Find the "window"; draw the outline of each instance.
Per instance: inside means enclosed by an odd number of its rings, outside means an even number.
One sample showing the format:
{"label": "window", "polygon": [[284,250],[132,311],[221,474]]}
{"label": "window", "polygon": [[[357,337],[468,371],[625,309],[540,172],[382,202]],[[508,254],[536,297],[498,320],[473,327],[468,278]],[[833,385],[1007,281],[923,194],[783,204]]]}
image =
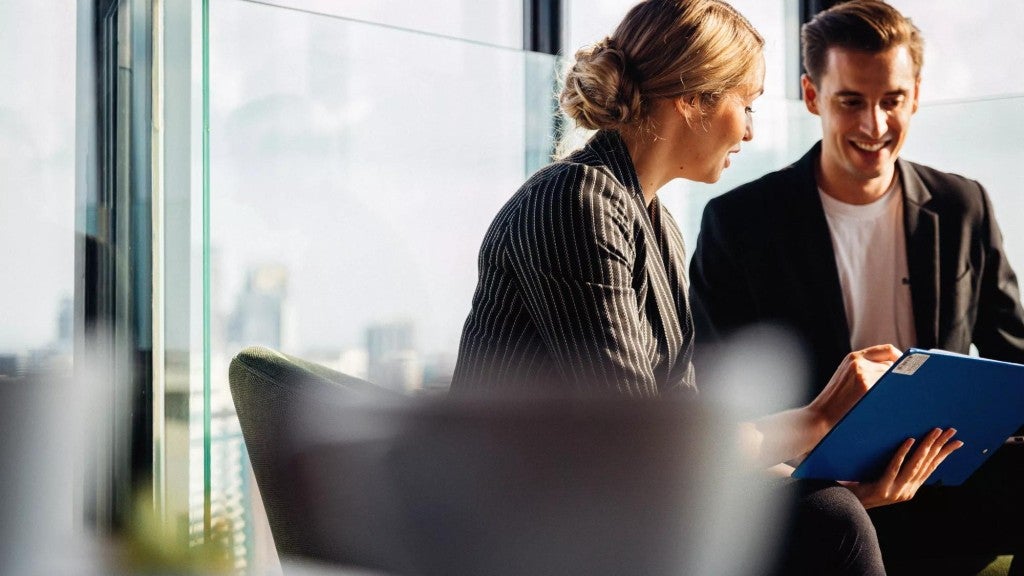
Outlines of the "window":
{"label": "window", "polygon": [[[76,12],[73,4],[10,2],[0,5],[0,48],[4,54],[19,54],[19,58],[0,58],[0,76],[32,89],[9,89],[0,91],[0,213],[4,219],[0,229],[0,243],[5,247],[0,262],[6,278],[0,285],[3,319],[0,323],[0,376],[13,376],[23,372],[46,370],[70,375],[75,318],[74,305],[76,211],[75,207],[75,60],[66,56],[75,52]],[[38,41],[44,32],[49,41]]]}
{"label": "window", "polygon": [[[291,2],[292,8],[235,0],[210,4],[210,219],[211,303],[210,332],[211,436],[193,442],[193,466],[199,466],[202,442],[208,442],[211,456],[210,486],[214,523],[241,544],[236,566],[259,568],[260,556],[273,550],[253,487],[227,382],[229,360],[244,347],[261,344],[415,395],[447,390],[476,279],[477,250],[492,217],[532,170],[546,162],[551,142],[554,57],[488,43],[459,39],[368,22],[369,3],[346,5],[343,16],[316,11],[324,6],[315,2]],[[437,8],[439,13],[463,12],[477,34],[507,23],[506,9],[481,11],[475,3],[451,3]],[[200,397],[193,397],[193,431],[202,417]],[[517,45],[521,45],[521,11],[516,22]]]}
{"label": "window", "polygon": [[341,17],[349,20],[375,24],[503,47],[519,49],[523,47],[523,0],[453,0],[425,2],[416,0],[348,0],[341,2],[334,0],[254,0],[260,3],[298,10],[307,13]]}
{"label": "window", "polygon": [[1018,26],[1024,22],[1024,4],[1016,0],[994,0],[972,3],[969,10],[960,0],[891,0],[891,4],[911,19],[921,31],[925,41],[925,62],[922,74],[922,101],[926,103],[941,101],[995,97],[1024,93],[1024,77],[1018,73],[1022,42]]}

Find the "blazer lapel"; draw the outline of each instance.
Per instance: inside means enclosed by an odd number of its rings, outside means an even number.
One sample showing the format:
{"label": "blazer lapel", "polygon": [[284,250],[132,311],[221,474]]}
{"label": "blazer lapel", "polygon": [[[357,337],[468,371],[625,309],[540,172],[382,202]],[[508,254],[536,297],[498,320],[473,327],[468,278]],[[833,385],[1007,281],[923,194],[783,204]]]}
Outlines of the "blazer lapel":
{"label": "blazer lapel", "polygon": [[[665,227],[664,216],[659,202],[655,208],[659,213],[657,230],[651,220],[642,193],[632,195],[634,202],[641,215],[640,219],[644,230],[646,250],[646,258],[645,267],[648,275],[649,285],[653,293],[661,321],[661,325],[667,345],[668,365],[675,367],[682,344],[682,330],[680,322],[680,314],[685,314],[684,320],[692,324],[688,306],[681,310],[677,308],[675,295],[685,295],[687,291],[684,280],[673,283],[669,276],[680,278],[679,272],[682,268],[674,260],[682,254],[676,254],[673,239],[667,238],[663,244],[660,239]],[[683,252],[680,238],[678,252]],[[662,246],[666,249],[663,253]]]}
{"label": "blazer lapel", "polygon": [[833,347],[844,354],[850,351],[850,332],[831,235],[820,198],[814,170],[820,154],[820,141],[796,163],[794,173],[796,180],[792,190],[784,196],[788,204],[780,207],[790,214],[785,220],[796,223],[795,230],[780,230],[781,236],[790,242],[788,253],[794,260],[792,272],[807,289],[810,298],[806,305],[816,306],[820,310],[822,321],[829,324],[830,329],[824,332],[833,335]]}
{"label": "blazer lapel", "polygon": [[931,195],[910,163],[898,159],[897,164],[902,181],[904,204],[907,259],[910,279],[912,302],[918,346],[928,348],[936,346],[938,339],[938,317],[939,271],[938,266],[939,232],[938,215],[926,207]]}
{"label": "blazer lapel", "polygon": [[[689,321],[689,310],[677,310],[674,294],[686,294],[685,282],[681,287],[675,286],[670,282],[666,268],[676,255],[670,254],[664,255],[659,245],[659,235],[652,223],[634,167],[625,145],[617,133],[610,131],[599,131],[587,145],[610,170],[615,178],[629,191],[644,231],[645,261],[641,263],[645,268],[660,318],[660,322],[667,347],[668,366],[675,366],[683,343],[683,337],[680,322],[680,314],[686,314],[685,321]],[[680,239],[680,252],[682,248]]]}

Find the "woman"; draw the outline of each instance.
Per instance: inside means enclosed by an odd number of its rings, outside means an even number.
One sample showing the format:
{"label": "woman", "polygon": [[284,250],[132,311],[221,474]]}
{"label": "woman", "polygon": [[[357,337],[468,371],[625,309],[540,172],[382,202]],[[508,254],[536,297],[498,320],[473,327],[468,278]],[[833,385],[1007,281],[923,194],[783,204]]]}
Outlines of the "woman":
{"label": "woman", "polygon": [[[577,53],[560,98],[563,111],[581,127],[598,131],[582,149],[536,173],[501,210],[485,235],[479,258],[480,278],[462,337],[452,392],[612,392],[633,398],[696,391],[692,366],[693,326],[688,302],[682,238],[675,221],[657,199],[658,190],[675,178],[715,183],[743,142],[753,139],[751,104],[763,92],[763,39],[745,18],[721,0],[647,0],[634,7],[610,37]],[[959,442],[950,440],[955,430],[933,430],[906,461],[913,439],[903,443],[880,481],[849,486],[800,484],[801,504],[783,572],[884,574],[875,534],[864,508],[908,499]],[[767,466],[795,458],[811,449],[899,355],[887,344],[852,353],[840,365],[828,386],[811,404],[742,425],[741,437],[752,458]],[[830,546],[820,543],[831,533]]]}

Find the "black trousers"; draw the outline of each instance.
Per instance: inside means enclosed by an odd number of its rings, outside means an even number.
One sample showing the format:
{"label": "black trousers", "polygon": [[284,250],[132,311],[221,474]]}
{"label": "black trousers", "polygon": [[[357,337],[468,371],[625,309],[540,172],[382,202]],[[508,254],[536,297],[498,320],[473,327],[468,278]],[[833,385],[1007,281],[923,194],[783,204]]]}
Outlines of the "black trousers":
{"label": "black trousers", "polygon": [[780,488],[791,503],[788,517],[774,523],[774,529],[783,531],[780,555],[772,569],[766,570],[766,574],[785,576],[819,575],[824,576],[882,576],[886,573],[874,526],[862,504],[848,489],[833,482],[799,480],[788,482]]}
{"label": "black trousers", "polygon": [[1024,574],[1024,447],[1010,445],[997,451],[962,487],[923,487],[914,499],[904,503],[872,509],[868,512],[876,528],[886,565],[891,575],[928,573],[939,576],[972,575],[992,561],[995,556],[1013,554],[1015,563],[1010,574]]}

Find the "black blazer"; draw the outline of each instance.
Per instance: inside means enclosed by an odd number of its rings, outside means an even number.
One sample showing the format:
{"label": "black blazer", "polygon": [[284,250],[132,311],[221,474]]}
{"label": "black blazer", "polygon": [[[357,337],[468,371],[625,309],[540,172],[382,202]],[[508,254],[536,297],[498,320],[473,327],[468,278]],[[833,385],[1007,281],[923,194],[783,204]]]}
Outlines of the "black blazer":
{"label": "black blazer", "polygon": [[522,186],[497,215],[486,234],[479,255],[479,280],[462,336],[451,388],[453,392],[538,388],[557,392],[607,390],[630,396],[651,397],[673,389],[693,390],[692,364],[693,332],[687,294],[683,240],[671,215],[655,200],[648,210],[628,150],[616,132],[599,132],[580,151],[539,171]]}
{"label": "black blazer", "polygon": [[[713,341],[741,327],[757,323],[779,323],[795,330],[813,356],[813,379],[808,391],[808,399],[825,385],[838,364],[850,350],[850,337],[830,234],[815,180],[815,168],[820,152],[820,142],[796,163],[713,199],[705,208],[699,238],[691,263],[691,295],[696,316],[698,344]],[[989,199],[980,183],[900,159],[897,163],[903,186],[909,273],[918,348],[938,348],[966,354],[972,341],[984,357],[1024,363],[1024,319],[1017,280],[1003,251],[1001,234]]]}

